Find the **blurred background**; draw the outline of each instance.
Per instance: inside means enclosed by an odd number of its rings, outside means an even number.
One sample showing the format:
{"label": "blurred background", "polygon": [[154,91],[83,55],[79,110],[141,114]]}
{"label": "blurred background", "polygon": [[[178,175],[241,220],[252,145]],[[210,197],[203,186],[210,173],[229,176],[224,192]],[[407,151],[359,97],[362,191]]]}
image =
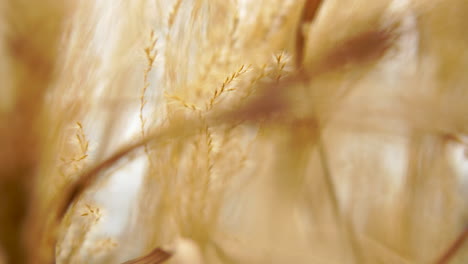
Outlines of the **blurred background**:
{"label": "blurred background", "polygon": [[286,0],[138,0],[66,1],[0,0],[0,233],[0,263],[324,263],[468,263],[467,227],[468,175],[467,76],[468,2],[461,0],[432,1],[416,0]]}

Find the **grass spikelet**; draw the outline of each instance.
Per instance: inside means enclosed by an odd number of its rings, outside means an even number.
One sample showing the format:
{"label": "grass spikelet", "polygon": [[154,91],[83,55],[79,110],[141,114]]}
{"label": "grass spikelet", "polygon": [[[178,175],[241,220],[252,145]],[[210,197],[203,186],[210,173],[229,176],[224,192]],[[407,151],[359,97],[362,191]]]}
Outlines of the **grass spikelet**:
{"label": "grass spikelet", "polygon": [[194,104],[187,102],[182,98],[176,95],[171,95],[167,93],[164,94],[167,99],[172,100],[179,103],[186,108],[191,110],[194,111],[198,111],[201,109]]}
{"label": "grass spikelet", "polygon": [[242,65],[239,69],[226,78],[219,88],[215,89],[212,96],[209,100],[209,101],[206,105],[206,109],[207,111],[211,110],[216,102],[217,99],[225,92],[235,91],[234,90],[236,89],[233,87],[229,88],[228,86],[237,78],[249,70],[249,66]]}
{"label": "grass spikelet", "polygon": [[95,1],[63,2],[48,0],[38,5],[31,0],[0,1],[0,56],[0,75],[5,93],[0,102],[0,263],[40,264],[61,263],[131,264],[168,263],[214,264],[347,263],[353,264],[404,263],[465,264],[467,259],[468,113],[468,79],[463,70],[468,66],[467,3],[463,0],[431,1],[408,0],[346,1],[295,0]]}
{"label": "grass spikelet", "polygon": [[182,0],[176,0],[176,1],[173,6],[169,14],[168,21],[168,28],[171,29],[174,23],[174,21],[178,13],[180,7],[182,3]]}
{"label": "grass spikelet", "polygon": [[[149,78],[149,74],[153,68],[153,65],[157,55],[155,48],[157,41],[155,37],[154,31],[151,31],[150,36],[150,42],[148,46],[144,49],[147,62],[147,66],[144,71],[143,82],[143,87],[141,92],[140,101],[139,117],[141,126],[141,135],[144,139],[145,135],[145,126],[146,120],[144,117],[144,108],[147,102],[145,97],[147,90],[150,85]],[[145,153],[148,159],[151,164],[150,154],[147,146],[145,146]]]}
{"label": "grass spikelet", "polygon": [[[73,154],[73,156],[68,158],[64,157],[60,158],[63,163],[60,167],[62,168],[61,172],[62,176],[66,178],[65,180],[67,181],[71,180],[67,178],[74,176],[86,166],[86,160],[89,155],[89,143],[83,129],[83,125],[79,122],[76,122],[77,129],[75,137],[77,145],[77,147]],[[73,170],[70,171],[71,167]]]}

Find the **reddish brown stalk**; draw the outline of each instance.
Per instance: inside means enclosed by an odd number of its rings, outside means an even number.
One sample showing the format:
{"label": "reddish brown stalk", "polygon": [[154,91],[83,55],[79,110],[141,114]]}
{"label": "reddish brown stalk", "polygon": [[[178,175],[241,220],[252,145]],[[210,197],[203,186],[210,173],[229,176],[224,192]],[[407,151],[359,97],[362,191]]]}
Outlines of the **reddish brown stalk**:
{"label": "reddish brown stalk", "polygon": [[448,264],[450,261],[456,254],[461,248],[468,238],[468,227],[466,227],[463,231],[457,238],[444,253],[435,263],[438,264]]}
{"label": "reddish brown stalk", "polygon": [[392,46],[396,37],[394,33],[394,28],[390,28],[386,29],[375,29],[362,32],[344,42],[327,55],[322,63],[319,63],[320,67],[324,67],[331,70],[344,66],[346,66],[350,63],[359,63],[374,62],[385,54]]}
{"label": "reddish brown stalk", "polygon": [[121,264],[157,264],[162,263],[169,259],[172,255],[173,254],[169,252],[161,249],[162,248],[157,248],[151,252],[147,255],[133,260],[127,261]]}
{"label": "reddish brown stalk", "polygon": [[[331,52],[326,56],[326,60],[318,64],[324,66],[316,68],[321,70],[309,72],[305,74],[302,72],[287,79],[282,80],[281,83],[274,85],[268,85],[268,89],[264,89],[263,93],[251,103],[242,109],[217,115],[212,119],[224,122],[235,120],[249,120],[254,121],[280,111],[288,108],[283,97],[283,87],[303,82],[308,82],[312,76],[317,76],[334,70],[340,65],[347,63],[351,60],[357,60],[374,56],[376,50],[379,55],[389,47],[390,32],[385,33],[380,31],[369,31],[357,36]],[[190,128],[195,128],[201,125],[192,119],[191,123],[187,121],[159,131],[152,135],[149,135],[140,141],[128,146],[115,154],[103,162],[90,169],[87,173],[83,174],[79,181],[67,191],[67,196],[62,207],[59,211],[59,218],[62,217],[69,206],[96,178],[98,173],[118,161],[125,156],[148,143],[156,140],[160,140],[170,134],[180,134],[180,131],[186,131]],[[364,50],[361,46],[367,47],[374,46],[374,49]],[[345,58],[344,61],[337,58]],[[180,136],[187,136],[187,132],[185,134]]]}
{"label": "reddish brown stalk", "polygon": [[303,28],[304,24],[307,24],[312,22],[316,15],[322,1],[320,0],[306,0],[298,26],[296,37],[296,67],[302,64],[304,53],[305,38],[303,32]]}

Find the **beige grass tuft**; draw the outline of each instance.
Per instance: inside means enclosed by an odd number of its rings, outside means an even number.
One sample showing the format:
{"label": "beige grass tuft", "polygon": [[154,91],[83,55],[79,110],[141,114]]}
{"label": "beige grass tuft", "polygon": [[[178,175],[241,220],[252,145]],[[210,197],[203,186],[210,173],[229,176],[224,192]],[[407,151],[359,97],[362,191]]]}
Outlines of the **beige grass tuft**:
{"label": "beige grass tuft", "polygon": [[[463,0],[432,1],[412,0],[347,1],[331,0],[208,0],[64,1],[0,0],[0,77],[2,81],[0,104],[0,263],[154,263],[266,263],[426,263],[443,264],[468,262],[467,224],[468,214],[467,100],[468,32],[468,3]],[[121,193],[112,189],[118,177],[127,177],[127,190]],[[129,194],[131,188],[138,190],[136,195]],[[125,194],[129,203],[121,202]]]}

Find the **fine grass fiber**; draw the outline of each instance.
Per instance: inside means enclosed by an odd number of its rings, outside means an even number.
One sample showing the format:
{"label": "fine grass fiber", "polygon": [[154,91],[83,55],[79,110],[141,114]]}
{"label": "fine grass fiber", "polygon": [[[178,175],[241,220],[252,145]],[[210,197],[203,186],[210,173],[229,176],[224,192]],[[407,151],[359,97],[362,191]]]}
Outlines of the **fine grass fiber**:
{"label": "fine grass fiber", "polygon": [[236,263],[267,264],[284,263],[377,264],[461,264],[468,263],[468,159],[468,51],[468,0],[255,0],[140,0],[66,1],[0,0],[0,264],[12,263],[45,264],[59,263],[196,264]]}

